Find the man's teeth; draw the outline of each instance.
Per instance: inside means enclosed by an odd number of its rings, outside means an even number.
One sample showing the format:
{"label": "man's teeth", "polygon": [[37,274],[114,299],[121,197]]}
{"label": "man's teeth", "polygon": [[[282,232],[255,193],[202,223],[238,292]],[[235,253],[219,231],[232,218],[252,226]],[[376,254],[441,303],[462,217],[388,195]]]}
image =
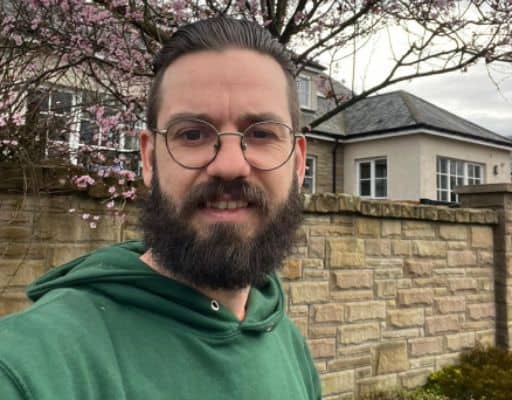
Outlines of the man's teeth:
{"label": "man's teeth", "polygon": [[207,208],[226,209],[245,208],[248,206],[248,202],[244,201],[218,201],[214,202],[207,202]]}

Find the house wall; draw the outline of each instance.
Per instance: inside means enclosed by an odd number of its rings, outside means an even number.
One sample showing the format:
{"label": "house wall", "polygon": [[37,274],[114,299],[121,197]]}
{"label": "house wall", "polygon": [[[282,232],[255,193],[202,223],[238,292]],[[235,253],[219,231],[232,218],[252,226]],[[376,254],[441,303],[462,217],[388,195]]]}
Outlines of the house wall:
{"label": "house wall", "polygon": [[[386,156],[388,161],[388,198],[394,200],[411,200],[416,201],[421,198],[437,199],[436,186],[436,164],[438,156],[474,162],[484,164],[485,183],[497,183],[510,182],[510,151],[459,141],[452,139],[419,134],[344,144],[344,193],[358,194],[357,181],[357,160]],[[498,165],[498,174],[494,176],[493,169],[494,165]]]}
{"label": "house wall", "polygon": [[418,200],[420,192],[420,156],[419,135],[412,135],[410,136],[401,136],[355,143],[347,143],[343,145],[344,149],[344,165],[343,169],[344,179],[344,186],[343,190],[345,193],[358,194],[357,169],[357,160],[387,156],[388,184],[388,198],[395,200]]}
{"label": "house wall", "polygon": [[[333,151],[335,147],[335,143],[308,138],[307,143],[307,154],[316,157],[316,192],[318,193],[333,192]],[[336,152],[336,192],[343,192],[343,179],[344,153],[342,144],[338,144]]]}
{"label": "house wall", "polygon": [[[420,158],[420,167],[421,177],[419,181],[421,184],[419,198],[437,199],[436,186],[436,164],[438,156],[485,164],[484,168],[485,184],[510,182],[510,151],[439,137],[428,135],[421,135],[418,139],[421,153]],[[494,165],[498,166],[496,176],[493,172]]]}

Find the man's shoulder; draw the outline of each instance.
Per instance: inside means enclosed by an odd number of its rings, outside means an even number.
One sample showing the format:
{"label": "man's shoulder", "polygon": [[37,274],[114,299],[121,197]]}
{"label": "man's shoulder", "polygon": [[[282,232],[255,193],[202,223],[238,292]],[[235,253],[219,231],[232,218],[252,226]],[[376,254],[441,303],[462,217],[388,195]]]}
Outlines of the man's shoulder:
{"label": "man's shoulder", "polygon": [[90,317],[96,306],[93,296],[86,291],[64,288],[55,290],[50,292],[26,309],[20,312],[6,316],[0,319],[0,357],[12,351],[19,352],[25,348],[28,352],[32,346],[38,348],[42,345],[48,346],[54,343],[60,346],[65,340],[71,340],[84,330],[83,321]]}

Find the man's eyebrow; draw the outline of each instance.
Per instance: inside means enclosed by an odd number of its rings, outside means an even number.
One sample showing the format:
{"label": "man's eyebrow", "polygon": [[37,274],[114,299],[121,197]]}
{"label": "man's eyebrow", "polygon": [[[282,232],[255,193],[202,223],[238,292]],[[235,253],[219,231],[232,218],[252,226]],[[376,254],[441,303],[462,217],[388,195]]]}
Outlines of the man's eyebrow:
{"label": "man's eyebrow", "polygon": [[[269,121],[273,121],[283,123],[287,123],[280,116],[272,112],[262,112],[260,113],[247,113],[243,114],[237,118],[237,124],[241,126],[242,125],[247,125],[258,122]],[[210,123],[216,127],[215,121],[216,120],[209,115],[205,113],[183,112],[175,113],[170,115],[165,122],[164,127],[168,127],[171,123],[177,120],[184,119],[199,119]]]}
{"label": "man's eyebrow", "polygon": [[272,112],[264,112],[260,113],[247,113],[240,116],[237,120],[237,122],[242,123],[250,124],[258,122],[269,121],[273,121],[282,123],[286,123],[280,116]]}
{"label": "man's eyebrow", "polygon": [[173,122],[177,120],[184,119],[199,119],[213,124],[214,121],[212,119],[208,114],[201,113],[185,112],[181,112],[179,113],[171,114],[166,120],[164,124],[164,127],[169,127],[169,125]]}

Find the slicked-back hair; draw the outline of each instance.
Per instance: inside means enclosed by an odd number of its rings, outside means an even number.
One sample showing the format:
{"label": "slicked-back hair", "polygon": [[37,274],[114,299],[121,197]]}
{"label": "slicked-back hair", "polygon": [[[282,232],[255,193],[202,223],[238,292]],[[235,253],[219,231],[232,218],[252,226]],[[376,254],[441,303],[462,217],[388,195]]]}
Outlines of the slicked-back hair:
{"label": "slicked-back hair", "polygon": [[159,90],[163,76],[167,68],[181,56],[201,51],[214,50],[220,51],[233,48],[253,50],[262,54],[270,56],[280,65],[285,74],[287,80],[288,100],[293,129],[297,132],[299,128],[299,104],[294,72],[295,68],[288,51],[265,29],[257,24],[252,22],[224,17],[214,17],[180,27],[164,45],[154,58],[153,65],[154,78],[149,93],[146,115],[147,124],[150,129],[157,129],[157,119],[161,101]]}

